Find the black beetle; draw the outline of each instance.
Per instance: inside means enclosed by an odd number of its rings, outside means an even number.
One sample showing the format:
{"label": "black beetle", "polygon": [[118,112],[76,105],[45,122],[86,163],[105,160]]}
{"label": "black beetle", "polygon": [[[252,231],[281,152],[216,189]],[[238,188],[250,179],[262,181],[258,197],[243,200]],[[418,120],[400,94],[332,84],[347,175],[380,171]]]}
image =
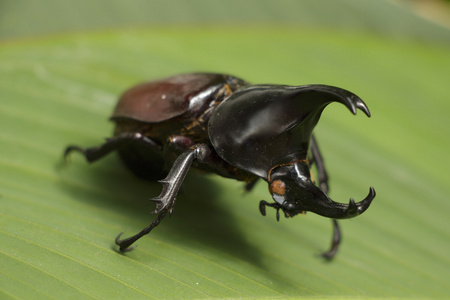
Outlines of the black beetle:
{"label": "black beetle", "polygon": [[[328,196],[328,178],[322,158],[312,132],[324,108],[331,102],[341,102],[355,115],[359,108],[370,118],[370,113],[364,102],[354,94],[341,88],[323,85],[288,86],[284,85],[251,85],[246,81],[229,75],[206,73],[195,73],[175,76],[135,86],[122,95],[112,116],[116,126],[114,136],[98,147],[84,149],[77,146],[67,146],[64,156],[75,150],[81,152],[90,163],[113,151],[118,151],[125,164],[139,177],[151,180],[164,179],[159,181],[164,185],[161,194],[151,200],[156,202],[156,218],[150,225],[134,236],[120,240],[121,233],[115,240],[121,251],[131,250],[133,243],[156,227],[167,214],[172,212],[177,194],[188,171],[191,166],[227,177],[247,182],[246,187],[249,191],[258,178],[267,180],[274,203],[261,201],[259,207],[261,214],[266,215],[266,206],[275,208],[278,220],[280,208],[287,218],[308,211],[333,219],[334,231],[331,249],[322,255],[326,258],[332,258],[336,253],[340,240],[340,232],[336,219],[352,218],[362,213],[368,208],[375,196],[375,190],[371,187],[368,196],[356,204],[352,198],[348,204],[334,202]],[[314,162],[318,171],[318,188],[312,181],[310,168]]]}

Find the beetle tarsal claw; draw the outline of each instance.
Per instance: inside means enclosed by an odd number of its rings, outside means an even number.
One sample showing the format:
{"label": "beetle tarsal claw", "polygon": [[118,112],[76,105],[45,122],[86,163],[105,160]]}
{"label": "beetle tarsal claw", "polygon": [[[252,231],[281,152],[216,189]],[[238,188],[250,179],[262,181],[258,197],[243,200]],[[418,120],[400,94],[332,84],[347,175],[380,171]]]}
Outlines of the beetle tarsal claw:
{"label": "beetle tarsal claw", "polygon": [[123,234],[125,232],[121,232],[116,238],[115,241],[116,245],[119,245],[120,247],[120,251],[123,252],[127,252],[131,251],[137,247],[137,245],[130,247],[128,247],[132,244],[127,241],[131,239],[129,238],[121,240],[120,238]]}
{"label": "beetle tarsal claw", "polygon": [[66,162],[70,161],[69,160],[70,153],[75,152],[73,151],[78,152],[84,155],[86,155],[85,150],[82,148],[78,146],[74,146],[72,145],[67,147],[64,152],[63,157]]}
{"label": "beetle tarsal claw", "polygon": [[167,214],[168,210],[167,209],[163,209],[157,216],[156,218],[150,225],[143,229],[138,233],[125,239],[121,240],[120,238],[123,233],[123,232],[119,234],[116,238],[115,243],[120,247],[120,251],[123,252],[127,252],[132,250],[137,246],[131,247],[130,247],[132,244],[145,235],[147,235],[154,228],[159,225],[162,220],[164,219]]}

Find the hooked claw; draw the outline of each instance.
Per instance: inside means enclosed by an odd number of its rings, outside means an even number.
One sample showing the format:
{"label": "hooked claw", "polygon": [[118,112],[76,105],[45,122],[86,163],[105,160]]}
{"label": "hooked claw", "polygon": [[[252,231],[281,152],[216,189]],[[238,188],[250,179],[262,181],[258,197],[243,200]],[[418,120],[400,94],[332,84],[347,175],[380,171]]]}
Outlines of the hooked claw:
{"label": "hooked claw", "polygon": [[137,246],[130,247],[131,245],[143,236],[147,234],[154,228],[159,225],[159,223],[163,220],[167,213],[167,209],[163,209],[158,215],[154,221],[148,226],[142,230],[138,233],[132,236],[122,240],[120,238],[123,233],[123,232],[119,234],[116,238],[115,243],[120,247],[120,251],[125,252],[127,252],[132,250]]}
{"label": "hooked claw", "polygon": [[64,160],[67,162],[69,157],[69,154],[74,151],[78,152],[86,156],[86,150],[80,147],[71,145],[66,148],[63,155]]}
{"label": "hooked claw", "polygon": [[135,247],[136,249],[137,245],[130,247],[129,247],[133,242],[134,244],[134,240],[131,241],[131,238],[127,238],[122,240],[120,238],[124,232],[122,232],[116,237],[115,241],[116,245],[117,245],[120,247],[120,251],[123,252],[127,252],[132,251]]}

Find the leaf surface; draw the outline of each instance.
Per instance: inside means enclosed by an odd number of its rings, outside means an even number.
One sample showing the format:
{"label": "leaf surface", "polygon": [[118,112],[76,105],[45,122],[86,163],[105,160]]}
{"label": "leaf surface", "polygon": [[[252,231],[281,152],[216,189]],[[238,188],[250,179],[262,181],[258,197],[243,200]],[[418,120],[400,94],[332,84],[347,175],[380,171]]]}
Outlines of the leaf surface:
{"label": "leaf surface", "polygon": [[[0,294],[13,298],[157,298],[363,298],[444,298],[450,296],[447,283],[450,273],[449,174],[448,79],[450,60],[447,47],[365,35],[275,27],[254,29],[184,28],[115,31],[63,36],[4,45],[0,50],[0,239]],[[347,202],[349,197],[362,200],[372,184],[378,193],[371,208],[360,217],[342,222],[343,244],[335,260],[329,264],[314,256],[328,247],[331,234],[331,222],[314,214],[276,221],[272,210],[263,218],[258,211],[259,200],[271,198],[264,183],[260,181],[251,193],[244,194],[242,183],[192,171],[184,185],[174,213],[147,237],[140,240],[136,249],[124,255],[117,253],[113,241],[118,232],[135,233],[149,223],[154,205],[146,199],[156,196],[162,187],[158,184],[140,181],[127,171],[114,154],[90,166],[78,155],[71,155],[69,164],[61,160],[66,145],[96,146],[112,134],[113,126],[107,120],[120,93],[133,84],[174,74],[193,71],[206,71],[230,73],[255,83],[305,84],[322,83],[346,88],[363,98],[373,114],[370,120],[359,112],[355,118],[343,107],[336,104],[326,109],[316,131],[330,174],[331,195],[336,201]]]}

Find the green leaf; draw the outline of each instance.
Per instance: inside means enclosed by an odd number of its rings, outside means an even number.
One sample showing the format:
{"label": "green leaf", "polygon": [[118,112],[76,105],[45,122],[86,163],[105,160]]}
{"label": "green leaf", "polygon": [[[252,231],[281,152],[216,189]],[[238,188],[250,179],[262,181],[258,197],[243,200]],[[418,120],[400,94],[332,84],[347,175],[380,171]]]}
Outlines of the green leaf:
{"label": "green leaf", "polygon": [[[256,29],[184,28],[115,31],[57,37],[2,45],[0,52],[0,267],[0,288],[1,298],[201,298],[442,298],[449,297],[450,260],[449,181],[448,71],[450,67],[449,48],[364,35],[274,27]],[[371,208],[360,217],[342,222],[343,244],[335,260],[329,264],[314,255],[328,248],[331,235],[331,222],[314,214],[276,221],[272,210],[263,218],[258,211],[258,200],[271,198],[264,183],[260,182],[250,194],[244,194],[242,183],[191,171],[172,215],[148,236],[140,240],[136,249],[126,254],[118,254],[113,241],[118,232],[135,233],[152,221],[149,213],[155,206],[147,200],[159,193],[161,185],[138,180],[124,168],[117,156],[112,155],[90,166],[78,154],[71,155],[69,164],[62,161],[62,153],[67,145],[95,146],[111,135],[113,124],[107,121],[120,92],[140,81],[191,71],[206,71],[231,73],[255,83],[275,83],[292,84],[325,83],[349,89],[365,100],[373,114],[370,120],[360,113],[354,118],[343,106],[333,105],[326,109],[316,131],[331,178],[331,196],[338,201],[347,202],[349,197],[362,200],[372,184],[378,193]]]}

